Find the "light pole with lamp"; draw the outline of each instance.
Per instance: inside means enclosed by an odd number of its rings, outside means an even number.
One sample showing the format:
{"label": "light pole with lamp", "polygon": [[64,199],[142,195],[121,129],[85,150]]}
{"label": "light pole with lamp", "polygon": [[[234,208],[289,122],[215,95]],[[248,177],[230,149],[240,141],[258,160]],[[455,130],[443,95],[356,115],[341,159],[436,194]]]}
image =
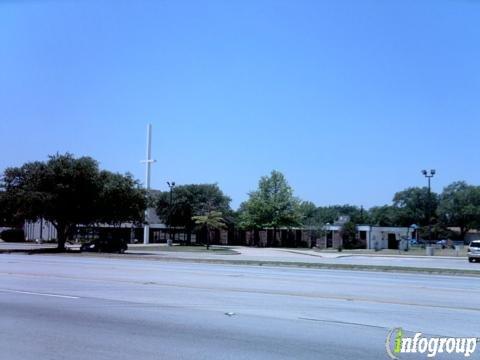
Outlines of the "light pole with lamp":
{"label": "light pole with lamp", "polygon": [[326,223],[325,227],[326,247],[328,247],[328,236],[327,229],[328,227],[331,231],[331,241],[332,247],[333,249],[334,237],[334,230],[330,223]]}
{"label": "light pole with lamp", "polygon": [[172,226],[171,224],[173,199],[173,189],[175,186],[175,182],[171,181],[173,182],[167,182],[167,184],[170,190],[169,212],[169,239],[167,240],[167,244],[168,246],[172,246],[173,241],[172,236]]}
{"label": "light pole with lamp", "polygon": [[[406,251],[408,251],[410,247],[410,241],[416,240],[415,241],[415,244],[419,243],[418,242],[418,236],[417,225],[415,224],[411,224],[413,225],[410,225],[407,231],[407,240]],[[411,235],[415,232],[415,239],[411,236],[410,236],[409,231],[412,230],[411,233]]]}
{"label": "light pole with lamp", "polygon": [[324,229],[325,237],[325,247],[327,250],[328,246],[328,228],[330,227],[330,223],[327,222],[325,225]]}
{"label": "light pole with lamp", "polygon": [[432,240],[431,223],[431,178],[436,174],[436,170],[432,168],[429,172],[426,170],[422,170],[422,174],[427,178],[428,182],[428,190],[427,211],[427,218],[429,230],[429,238],[430,242]]}

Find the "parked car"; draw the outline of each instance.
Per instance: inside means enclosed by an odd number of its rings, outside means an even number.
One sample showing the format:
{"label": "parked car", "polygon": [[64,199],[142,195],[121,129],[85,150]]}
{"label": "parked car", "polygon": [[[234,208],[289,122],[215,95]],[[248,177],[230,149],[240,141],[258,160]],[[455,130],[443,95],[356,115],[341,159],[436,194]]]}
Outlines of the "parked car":
{"label": "parked car", "polygon": [[455,249],[456,246],[460,246],[469,245],[467,244],[469,243],[465,244],[464,240],[450,240],[448,243],[452,249]]}
{"label": "parked car", "polygon": [[479,260],[480,260],[480,240],[474,240],[476,241],[472,241],[469,245],[468,252],[468,258],[469,262],[475,262]]}
{"label": "parked car", "polygon": [[447,240],[439,240],[435,242],[435,244],[440,246],[443,249],[445,249],[447,245]]}
{"label": "parked car", "polygon": [[22,229],[18,229],[12,228],[14,229],[6,229],[2,231],[0,231],[0,239],[6,242],[25,242],[25,237],[24,230]]}
{"label": "parked car", "polygon": [[90,252],[108,252],[112,253],[114,252],[119,253],[123,253],[129,248],[125,240],[119,239],[96,239],[96,240],[83,244],[80,249],[81,251]]}

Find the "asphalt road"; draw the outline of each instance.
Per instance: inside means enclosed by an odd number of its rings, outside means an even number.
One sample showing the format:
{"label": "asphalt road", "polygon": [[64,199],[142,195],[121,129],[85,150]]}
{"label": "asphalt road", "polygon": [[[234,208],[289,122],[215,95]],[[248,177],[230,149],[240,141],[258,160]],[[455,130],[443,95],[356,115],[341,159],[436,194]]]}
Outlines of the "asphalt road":
{"label": "asphalt road", "polygon": [[[388,330],[400,326],[408,332],[422,332],[428,335],[480,337],[480,286],[477,278],[304,269],[255,267],[82,257],[27,255],[0,255],[0,358],[9,360],[76,359],[333,359],[386,359],[385,340]],[[402,359],[427,358],[402,355]],[[470,359],[480,358],[480,349]],[[440,358],[464,358],[451,355]]]}

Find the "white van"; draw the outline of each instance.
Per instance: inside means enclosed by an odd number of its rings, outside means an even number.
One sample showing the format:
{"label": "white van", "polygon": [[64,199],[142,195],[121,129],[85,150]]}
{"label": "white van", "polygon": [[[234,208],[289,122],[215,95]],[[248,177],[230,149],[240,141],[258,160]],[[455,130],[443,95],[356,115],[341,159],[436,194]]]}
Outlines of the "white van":
{"label": "white van", "polygon": [[468,257],[469,262],[475,262],[480,260],[480,240],[475,240],[471,242],[469,246]]}

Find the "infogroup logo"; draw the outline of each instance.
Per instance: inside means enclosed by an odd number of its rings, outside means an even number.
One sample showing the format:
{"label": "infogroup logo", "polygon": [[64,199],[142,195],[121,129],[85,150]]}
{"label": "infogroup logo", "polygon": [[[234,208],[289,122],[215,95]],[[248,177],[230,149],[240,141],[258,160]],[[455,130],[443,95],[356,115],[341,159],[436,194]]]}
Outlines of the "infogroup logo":
{"label": "infogroup logo", "polygon": [[398,360],[401,353],[402,354],[410,354],[414,353],[419,354],[424,354],[429,358],[433,358],[439,354],[443,353],[448,354],[463,354],[464,357],[468,358],[475,352],[478,340],[476,337],[466,338],[444,337],[426,337],[420,332],[415,333],[413,337],[406,337],[402,328],[396,328],[389,331],[385,344],[387,353],[391,359]]}

